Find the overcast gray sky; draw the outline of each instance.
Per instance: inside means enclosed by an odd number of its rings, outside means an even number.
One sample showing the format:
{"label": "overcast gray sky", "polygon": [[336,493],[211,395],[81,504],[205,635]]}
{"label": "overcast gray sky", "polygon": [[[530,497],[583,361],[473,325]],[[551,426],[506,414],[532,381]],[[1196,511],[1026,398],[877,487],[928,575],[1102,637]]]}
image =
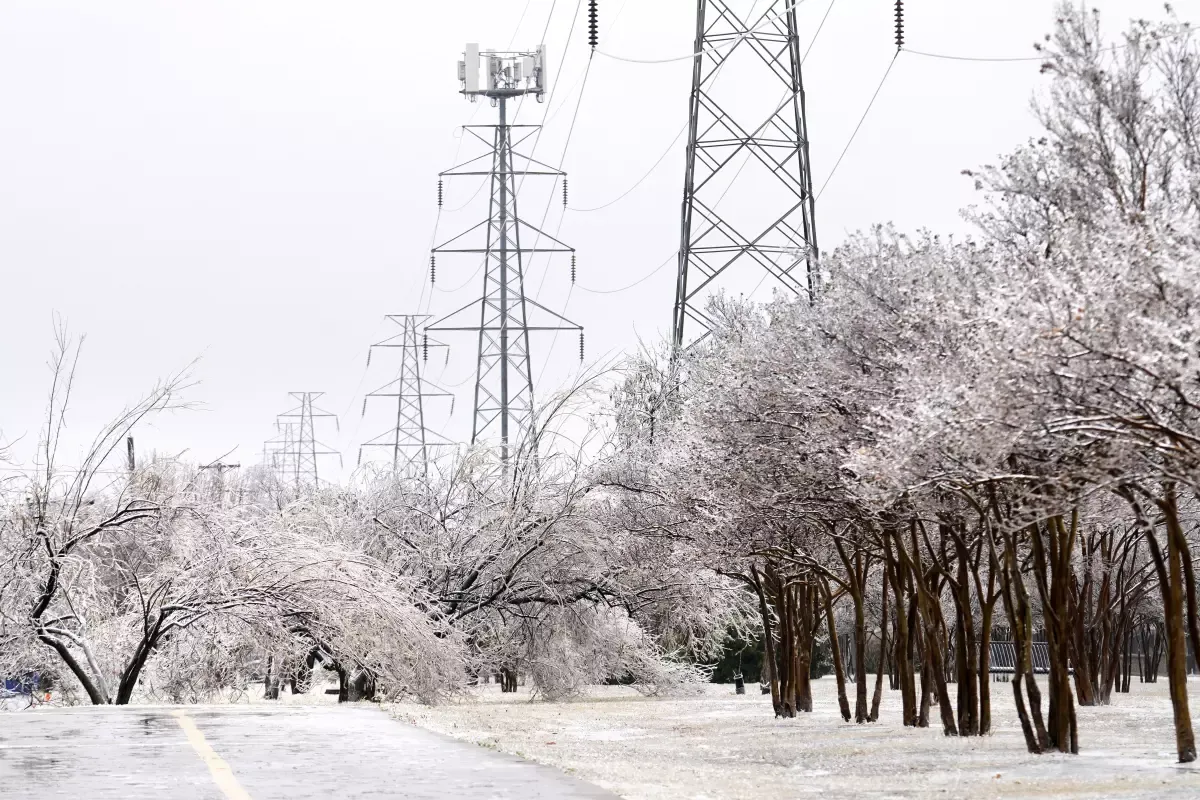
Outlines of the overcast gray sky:
{"label": "overcast gray sky", "polygon": [[[677,247],[685,140],[671,144],[686,120],[691,62],[642,65],[596,56],[581,99],[581,77],[587,61],[585,10],[568,39],[578,0],[459,0],[455,2],[235,0],[197,2],[2,0],[0,7],[0,329],[0,431],[27,464],[45,405],[53,314],[87,339],[77,381],[66,462],[101,424],[162,377],[199,358],[192,398],[205,408],[162,418],[138,431],[138,447],[208,461],[232,449],[243,464],[255,462],[289,391],[324,391],[323,407],[342,416],[341,432],[320,433],[353,467],[359,443],[387,427],[387,414],[360,419],[362,394],[395,377],[382,356],[365,369],[367,346],[385,336],[384,313],[449,312],[480,292],[474,263],[440,261],[438,292],[427,291],[428,251],[435,234],[437,172],[480,152],[456,135],[459,124],[494,122],[494,110],[458,96],[454,68],[466,41],[496,48],[536,46],[544,35],[557,76],[550,104],[522,108],[521,123],[549,117],[535,155],[570,172],[572,206],[597,207],[624,193],[666,152],[660,166],[626,198],[599,212],[567,212],[531,185],[521,199],[523,216],[545,225],[579,250],[579,284],[571,291],[566,263],[530,265],[527,290],[586,327],[589,362],[661,335],[669,327],[674,288],[674,261],[626,293],[597,294],[634,283],[668,260]],[[817,206],[821,248],[834,248],[849,231],[890,220],[903,228],[965,232],[958,209],[978,199],[960,171],[990,161],[1036,133],[1028,102],[1040,83],[1037,62],[973,63],[901,55],[855,143]],[[804,65],[815,186],[822,186],[894,53],[892,0],[805,0],[798,10],[805,49],[826,11],[830,14]],[[1052,24],[1052,0],[909,0],[905,38],[912,49],[976,56],[1025,56]],[[695,0],[600,0],[602,51],[648,60],[688,54],[694,38]],[[429,408],[430,423],[456,437],[469,435],[475,342],[459,335],[447,367],[431,358],[429,376],[460,392],[452,420],[447,405]],[[579,368],[575,337],[534,339],[534,368],[544,395]],[[1094,0],[1114,37],[1132,15],[1162,15],[1161,5],[1147,0]],[[442,239],[483,219],[482,197],[436,222]],[[478,187],[467,182],[447,185],[446,208],[461,206]],[[1181,19],[1200,20],[1200,0],[1174,3]],[[578,103],[578,118],[564,158],[565,139]],[[746,86],[745,91],[778,94],[777,87]]]}

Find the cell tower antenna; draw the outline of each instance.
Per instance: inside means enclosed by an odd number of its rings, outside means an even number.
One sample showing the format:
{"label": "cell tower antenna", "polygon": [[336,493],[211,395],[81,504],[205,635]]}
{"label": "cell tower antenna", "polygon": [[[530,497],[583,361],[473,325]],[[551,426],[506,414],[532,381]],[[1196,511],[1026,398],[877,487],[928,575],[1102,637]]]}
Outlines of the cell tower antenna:
{"label": "cell tower antenna", "polygon": [[[765,271],[786,291],[812,299],[817,294],[817,237],[795,0],[772,0],[760,16],[750,17],[749,0],[698,0],[695,49],[676,294],[673,312],[673,342],[676,349],[703,340],[715,325],[706,308],[706,299],[726,281],[737,280],[734,271],[744,274]],[[761,178],[754,185],[756,202],[736,204],[736,212],[718,213],[716,205],[748,164]],[[749,110],[746,86],[773,85],[777,80],[784,88],[784,99],[763,110]]]}
{"label": "cell tower antenna", "polygon": [[400,370],[394,380],[364,397],[363,410],[364,416],[369,399],[394,399],[396,404],[395,427],[363,443],[358,453],[361,465],[364,448],[383,448],[390,451],[393,469],[396,474],[428,475],[428,448],[452,443],[426,428],[424,401],[429,398],[451,398],[452,407],[454,395],[422,378],[421,367],[431,348],[447,348],[444,344],[431,340],[420,332],[420,327],[429,320],[429,315],[388,315],[386,319],[401,327],[400,332],[371,346],[371,353],[378,349],[399,349],[401,353]]}
{"label": "cell tower antenna", "polygon": [[[528,297],[524,290],[524,271],[528,257],[541,253],[574,254],[574,249],[518,217],[516,178],[540,177],[566,178],[563,172],[514,150],[535,134],[540,126],[509,124],[507,101],[531,94],[541,103],[547,90],[547,59],[544,45],[531,52],[480,52],[478,44],[468,44],[457,69],[463,95],[474,103],[483,96],[499,109],[499,124],[467,126],[463,129],[490,148],[490,152],[443,172],[438,179],[467,176],[483,177],[491,182],[489,218],[432,249],[435,262],[438,254],[473,254],[483,258],[484,287],[481,297],[428,325],[427,332],[472,332],[478,334],[478,358],[471,443],[499,435],[502,462],[507,463],[510,445],[534,425],[534,394],[530,352],[530,332],[576,330],[582,339],[583,328]],[[477,319],[479,324],[467,324],[469,319]],[[523,244],[533,238],[534,246]]]}
{"label": "cell tower antenna", "polygon": [[336,455],[340,457],[340,453],[319,442],[315,435],[316,419],[332,418],[337,426],[337,415],[316,408],[315,401],[325,393],[303,392],[292,392],[288,395],[300,404],[296,407],[278,416],[276,425],[281,435],[265,443],[264,455],[270,458],[270,463],[284,482],[293,482],[298,492],[316,489],[319,485],[318,462],[322,457]]}

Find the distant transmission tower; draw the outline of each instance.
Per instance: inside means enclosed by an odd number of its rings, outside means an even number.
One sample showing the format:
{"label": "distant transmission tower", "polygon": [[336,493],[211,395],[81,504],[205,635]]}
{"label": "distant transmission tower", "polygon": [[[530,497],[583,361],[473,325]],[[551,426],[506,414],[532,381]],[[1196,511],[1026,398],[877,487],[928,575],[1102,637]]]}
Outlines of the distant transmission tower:
{"label": "distant transmission tower", "polygon": [[[442,173],[439,178],[473,176],[490,179],[490,217],[433,249],[431,260],[431,282],[436,276],[437,254],[477,254],[483,257],[484,284],[482,297],[428,325],[427,331],[478,333],[478,358],[471,443],[499,434],[502,460],[508,461],[510,443],[533,426],[534,396],[529,333],[536,331],[579,331],[581,358],[583,354],[583,328],[525,295],[524,273],[527,257],[537,253],[570,253],[574,262],[574,249],[518,217],[516,179],[537,176],[564,177],[563,172],[513,150],[534,134],[540,126],[508,124],[507,100],[532,93],[541,102],[546,91],[546,58],[544,45],[533,52],[481,53],[477,44],[468,44],[458,70],[463,94],[473,102],[484,96],[499,108],[499,125],[466,126],[465,130],[491,148],[490,152]],[[481,129],[491,129],[491,138],[476,132]],[[477,314],[479,324],[465,324]],[[480,65],[485,69],[481,84]]]}
{"label": "distant transmission tower", "polygon": [[424,403],[425,398],[450,397],[452,414],[454,395],[421,378],[421,365],[431,347],[436,348],[446,346],[422,337],[418,328],[430,318],[424,315],[388,315],[386,319],[402,327],[401,332],[371,346],[368,357],[368,367],[375,348],[395,348],[401,351],[399,377],[363,398],[363,416],[370,398],[393,398],[396,405],[395,427],[362,444],[358,455],[361,465],[363,448],[385,448],[390,451],[393,469],[397,473],[428,474],[428,447],[449,443],[444,438],[428,430],[425,424]]}
{"label": "distant transmission tower", "polygon": [[289,453],[295,450],[292,444],[294,437],[295,423],[283,422],[277,419],[275,424],[277,435],[265,441],[263,447],[263,464],[269,468],[281,482],[293,479],[295,469],[291,466]]}
{"label": "distant transmission tower", "polygon": [[[676,296],[673,313],[673,342],[677,348],[705,337],[715,325],[705,308],[707,296],[736,278],[730,269],[742,274],[742,279],[766,272],[775,282],[796,295],[812,298],[816,290],[817,237],[795,0],[772,0],[760,16],[748,17],[750,0],[698,0],[694,63]],[[717,203],[740,177],[752,193],[751,202],[727,202],[725,211],[717,212]],[[783,101],[759,93],[777,82],[784,87]]]}
{"label": "distant transmission tower", "polygon": [[323,418],[333,418],[337,424],[337,415],[318,409],[313,403],[325,393],[293,392],[288,395],[299,403],[298,407],[277,416],[278,436],[265,443],[264,454],[268,462],[283,482],[293,482],[298,491],[315,489],[319,483],[318,462],[321,457],[341,454],[316,440],[315,420]]}

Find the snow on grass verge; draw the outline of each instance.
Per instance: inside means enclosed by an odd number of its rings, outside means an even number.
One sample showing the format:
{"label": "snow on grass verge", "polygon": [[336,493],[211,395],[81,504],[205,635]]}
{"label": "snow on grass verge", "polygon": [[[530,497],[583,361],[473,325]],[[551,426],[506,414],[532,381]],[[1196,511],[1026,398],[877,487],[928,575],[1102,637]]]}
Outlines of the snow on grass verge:
{"label": "snow on grass verge", "polygon": [[1164,678],[1159,684],[1135,684],[1131,695],[1116,695],[1112,706],[1079,708],[1080,756],[1027,754],[1013,707],[1010,683],[992,683],[993,735],[949,740],[937,728],[905,729],[898,723],[899,694],[885,690],[880,723],[860,725],[840,721],[833,680],[814,681],[814,712],[793,720],[774,719],[769,700],[750,685],[747,696],[736,696],[731,685],[709,685],[697,696],[647,698],[627,687],[593,687],[584,698],[567,702],[531,701],[527,688],[505,696],[495,684],[478,687],[467,699],[434,707],[402,702],[388,707],[397,718],[437,732],[548,764],[634,800],[731,798],[753,800],[818,796],[824,798],[1200,798],[1200,768],[1176,765],[1170,707]]}

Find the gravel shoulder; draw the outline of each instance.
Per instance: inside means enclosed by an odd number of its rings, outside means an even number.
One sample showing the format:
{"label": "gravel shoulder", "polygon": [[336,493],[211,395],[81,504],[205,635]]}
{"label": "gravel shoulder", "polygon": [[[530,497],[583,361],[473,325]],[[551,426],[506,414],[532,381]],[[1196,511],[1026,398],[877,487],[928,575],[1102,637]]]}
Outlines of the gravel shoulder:
{"label": "gravel shoulder", "polygon": [[[818,795],[828,798],[1200,798],[1200,768],[1175,764],[1172,721],[1165,679],[1157,684],[1135,684],[1130,695],[1116,695],[1113,705],[1079,709],[1080,756],[1026,754],[1013,706],[1010,683],[993,683],[994,735],[969,739],[947,739],[936,729],[904,729],[898,722],[899,694],[885,690],[880,723],[859,726],[839,719],[833,680],[814,681],[814,712],[793,720],[775,720],[768,699],[756,693],[737,697],[728,685],[706,685],[697,696],[647,698],[626,687],[593,687],[584,698],[555,704],[531,699],[528,689],[504,696],[494,684],[479,687],[466,698],[432,708],[404,702],[388,707],[396,718],[478,745],[554,766],[632,800],[732,798],[752,800]],[[1195,699],[1200,681],[1190,686]]]}

